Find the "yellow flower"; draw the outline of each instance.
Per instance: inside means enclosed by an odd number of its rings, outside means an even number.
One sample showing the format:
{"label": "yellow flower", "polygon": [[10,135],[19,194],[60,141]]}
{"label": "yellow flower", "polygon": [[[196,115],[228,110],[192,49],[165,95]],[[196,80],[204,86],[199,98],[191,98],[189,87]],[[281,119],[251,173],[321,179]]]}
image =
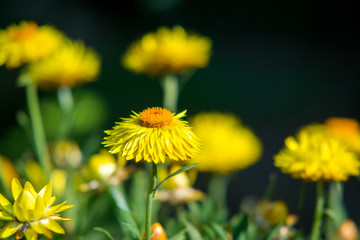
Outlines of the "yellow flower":
{"label": "yellow flower", "polygon": [[118,153],[127,160],[133,159],[137,162],[143,160],[156,163],[165,162],[166,156],[171,160],[188,160],[197,154],[199,150],[199,141],[185,121],[180,119],[185,116],[186,110],[176,115],[163,108],[155,107],[144,110],[140,114],[133,112],[130,118],[124,118],[111,130],[105,131],[108,135],[103,143],[106,147],[110,147],[109,152],[113,154]]}
{"label": "yellow flower", "polygon": [[92,174],[95,178],[106,179],[107,179],[114,174],[117,168],[116,160],[115,160],[114,156],[105,151],[101,151],[100,153],[94,155],[90,158],[89,163],[90,170]]}
{"label": "yellow flower", "polygon": [[61,33],[52,26],[39,26],[33,22],[27,22],[23,21],[18,25],[13,24],[5,30],[0,30],[0,66],[4,64],[9,68],[15,68],[25,63],[33,62],[48,56],[51,54],[61,45],[65,38],[62,33]]}
{"label": "yellow flower", "polygon": [[358,121],[354,119],[348,118],[333,117],[328,119],[325,122],[325,126],[330,132],[331,133],[345,144],[347,145],[349,149],[357,153],[358,154],[360,154],[360,125]]}
{"label": "yellow flower", "polygon": [[[206,195],[204,193],[198,190],[191,187],[195,181],[197,172],[193,169],[179,174],[172,177],[167,180],[161,185],[164,190],[158,190],[156,194],[156,198],[163,202],[168,202],[172,204],[186,203],[203,199]],[[165,167],[160,167],[158,170],[158,174],[159,182],[165,179],[169,175],[175,172],[181,168],[181,165],[173,164],[168,172]]]}
{"label": "yellow flower", "polygon": [[251,130],[243,126],[242,125],[240,120],[234,115],[214,112],[208,113],[201,113],[195,116],[191,122],[195,134],[201,139],[203,148],[199,156],[193,159],[194,162],[199,162],[200,164],[196,167],[200,171],[227,174],[246,168],[257,161],[261,155],[262,149],[261,143]]}
{"label": "yellow flower", "polygon": [[5,186],[9,189],[11,188],[11,182],[13,178],[20,178],[18,170],[17,171],[16,167],[13,162],[4,156],[0,155],[0,169],[1,177],[4,182]]}
{"label": "yellow flower", "polygon": [[23,188],[18,180],[14,178],[12,182],[12,194],[15,201],[13,205],[0,193],[0,220],[9,222],[4,225],[0,231],[0,238],[6,238],[14,234],[17,240],[25,236],[27,240],[35,240],[38,238],[38,234],[44,234],[47,238],[52,238],[52,231],[63,235],[66,231],[55,221],[57,220],[62,221],[71,220],[67,218],[63,218],[58,213],[73,207],[73,205],[65,205],[66,201],[58,205],[52,206],[56,199],[56,197],[52,196],[52,181],[47,185],[38,193],[35,190],[30,182],[26,182]]}
{"label": "yellow flower", "polygon": [[149,33],[145,35],[139,40],[131,45],[123,57],[122,62],[124,67],[136,73],[152,75],[177,74],[183,73],[189,70],[199,68],[207,67],[211,52],[211,39],[194,34],[189,34],[180,26],[176,26],[171,29],[164,27],[159,28],[155,33]]}
{"label": "yellow flower", "polygon": [[40,88],[49,89],[57,88],[61,86],[72,87],[78,86],[90,82],[95,81],[100,71],[100,60],[98,55],[91,49],[87,49],[82,42],[75,42],[67,41],[52,55],[40,61],[34,63],[28,66],[27,72],[29,76]]}
{"label": "yellow flower", "polygon": [[358,229],[356,225],[352,220],[348,219],[341,223],[341,224],[337,231],[336,236],[335,234],[334,240],[357,240],[358,238]]}
{"label": "yellow flower", "polygon": [[262,200],[258,202],[258,203],[255,210],[255,220],[258,225],[264,229],[268,229],[272,226],[274,226],[280,223],[284,223],[288,215],[288,209],[286,203],[283,201],[276,201]]}
{"label": "yellow flower", "polygon": [[295,178],[301,178],[307,181],[346,181],[350,175],[357,176],[360,174],[359,168],[360,166],[360,162],[356,155],[347,148],[344,144],[334,137],[321,125],[311,125],[301,129],[295,138],[291,136],[285,140],[285,147],[274,157],[276,166],[280,168],[282,172],[290,174]]}

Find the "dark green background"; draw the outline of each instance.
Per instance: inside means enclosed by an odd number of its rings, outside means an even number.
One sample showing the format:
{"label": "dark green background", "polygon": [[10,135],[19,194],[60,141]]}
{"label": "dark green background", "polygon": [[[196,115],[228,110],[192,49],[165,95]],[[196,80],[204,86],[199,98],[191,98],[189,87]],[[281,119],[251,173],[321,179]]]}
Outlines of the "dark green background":
{"label": "dark green background", "polygon": [[[205,110],[217,110],[236,113],[242,119],[244,124],[251,127],[264,143],[264,155],[257,164],[235,175],[229,190],[229,204],[233,212],[237,211],[241,199],[248,194],[260,197],[266,187],[269,174],[275,171],[279,176],[275,196],[288,202],[292,212],[296,212],[296,207],[300,182],[280,173],[273,165],[273,157],[283,145],[285,137],[292,134],[301,126],[314,122],[321,122],[332,115],[360,119],[359,72],[359,35],[358,12],[354,1],[229,1],[162,0],[112,1],[60,1],[0,0],[0,28],[6,28],[9,24],[23,20],[33,20],[41,24],[52,24],[74,39],[83,39],[86,44],[96,49],[102,58],[102,71],[99,80],[84,87],[98,92],[105,99],[109,114],[103,129],[109,129],[118,118],[128,116],[131,110],[140,111],[149,106],[160,106],[162,99],[162,92],[158,81],[144,76],[136,76],[122,68],[119,60],[128,45],[148,31],[153,31],[162,25],[171,26],[179,24],[213,39],[213,53],[208,68],[199,70],[185,87],[180,97],[179,110],[188,109],[189,116]],[[24,108],[24,91],[15,85],[16,71],[7,71],[3,66],[0,70],[1,136],[11,126],[16,125],[15,116],[18,109]],[[346,190],[345,201],[350,210],[350,217],[360,223],[360,183],[352,178],[345,186]],[[305,212],[301,214],[301,225],[311,221],[313,205],[313,185],[307,196]],[[198,183],[201,188],[206,184],[207,178],[203,176]],[[1,145],[0,152],[7,152]]]}

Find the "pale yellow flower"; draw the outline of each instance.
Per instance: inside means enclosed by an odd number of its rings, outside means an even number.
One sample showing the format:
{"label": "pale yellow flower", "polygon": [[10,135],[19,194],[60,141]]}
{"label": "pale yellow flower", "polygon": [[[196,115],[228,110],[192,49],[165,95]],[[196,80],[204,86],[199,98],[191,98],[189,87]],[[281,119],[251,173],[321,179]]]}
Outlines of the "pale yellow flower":
{"label": "pale yellow flower", "polygon": [[349,176],[358,176],[360,173],[359,168],[360,166],[360,162],[357,156],[351,151],[340,141],[329,133],[322,125],[311,125],[301,129],[295,138],[291,136],[286,139],[284,148],[274,157],[276,166],[280,168],[282,172],[292,175],[295,178],[301,178],[307,181],[346,181]]}
{"label": "pale yellow flower", "polygon": [[346,219],[345,221],[341,223],[340,227],[339,227],[333,240],[357,240],[359,235],[358,232],[358,228],[354,221],[350,220],[351,219]]}
{"label": "pale yellow flower", "polygon": [[9,221],[0,229],[0,238],[7,238],[14,234],[17,240],[25,236],[27,240],[36,240],[39,234],[44,234],[47,238],[52,238],[52,231],[64,235],[65,231],[56,221],[66,221],[71,219],[61,217],[58,213],[73,207],[73,205],[65,205],[66,201],[58,205],[52,206],[57,198],[52,196],[52,181],[37,193],[30,182],[26,182],[23,188],[18,180],[14,178],[12,182],[12,194],[15,201],[14,204],[10,202],[0,193],[0,220],[5,221]]}
{"label": "pale yellow flower", "polygon": [[75,42],[67,41],[50,56],[42,60],[29,65],[27,69],[27,74],[40,88],[49,89],[57,88],[63,86],[72,88],[89,82],[95,81],[100,71],[100,60],[98,55],[93,50],[86,48],[82,42]]}
{"label": "pale yellow flower", "polygon": [[285,221],[288,215],[288,210],[287,206],[285,202],[280,200],[276,201],[262,200],[260,200],[257,205],[255,211],[255,222],[262,228],[266,230],[270,229],[270,227],[272,227],[280,223],[285,223]]}
{"label": "pale yellow flower", "polygon": [[92,155],[90,159],[89,160],[89,167],[91,172],[95,179],[97,178],[104,179],[109,179],[115,172],[117,168],[117,165],[115,157],[107,152],[108,151],[104,150],[100,152],[100,153]]}
{"label": "pale yellow flower", "polygon": [[179,74],[189,70],[199,68],[207,67],[211,52],[211,41],[209,38],[187,33],[182,26],[176,26],[171,29],[166,27],[161,27],[155,32],[147,33],[139,40],[132,44],[123,57],[122,62],[124,67],[136,73],[152,75]]}
{"label": "pale yellow flower", "polygon": [[17,25],[13,24],[5,30],[0,30],[0,66],[4,64],[9,68],[15,68],[20,66],[25,63],[34,62],[50,55],[61,45],[65,38],[62,33],[61,33],[53,27],[48,25],[40,26],[33,22],[28,22],[24,21]]}
{"label": "pale yellow flower", "polygon": [[194,132],[200,139],[202,143],[202,150],[199,155],[192,159],[192,161],[201,163],[196,168],[201,171],[224,174],[228,174],[248,167],[257,161],[261,155],[262,150],[262,146],[259,140],[249,128],[243,126],[238,118],[232,114],[226,114],[214,112],[207,113],[201,113],[196,115],[191,122]]}
{"label": "pale yellow flower", "polygon": [[119,153],[120,157],[124,157],[127,161],[133,159],[137,162],[143,160],[156,163],[165,162],[166,157],[172,160],[187,160],[195,156],[199,150],[199,141],[185,121],[180,119],[185,116],[186,110],[176,115],[163,108],[155,107],[144,110],[140,114],[133,112],[130,118],[123,118],[121,122],[116,123],[117,125],[111,130],[104,131],[108,135],[103,143],[106,147],[110,147],[109,152],[113,154]]}

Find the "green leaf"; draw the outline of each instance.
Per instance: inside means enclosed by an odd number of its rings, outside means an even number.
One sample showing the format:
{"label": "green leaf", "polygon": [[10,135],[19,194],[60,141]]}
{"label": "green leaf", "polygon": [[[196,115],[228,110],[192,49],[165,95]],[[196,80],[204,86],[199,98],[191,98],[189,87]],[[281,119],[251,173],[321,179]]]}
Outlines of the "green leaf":
{"label": "green leaf", "polygon": [[264,240],[272,240],[274,239],[276,235],[279,231],[282,225],[283,224],[279,224],[277,225],[273,228],[270,231],[264,238]]}
{"label": "green leaf", "polygon": [[182,219],[183,222],[187,230],[189,237],[190,240],[202,240],[203,238],[202,239],[201,235],[194,225],[193,225],[184,218],[185,219]]}
{"label": "green leaf", "polygon": [[214,222],[210,223],[210,226],[216,233],[220,238],[222,240],[228,240],[227,234],[226,233],[224,229],[218,224]]}
{"label": "green leaf", "polygon": [[100,227],[95,227],[94,230],[99,232],[103,233],[106,238],[106,239],[111,240],[115,240],[108,231]]}
{"label": "green leaf", "polygon": [[203,231],[206,236],[207,236],[209,240],[217,240],[216,234],[212,228],[207,225],[204,225],[203,227]]}
{"label": "green leaf", "polygon": [[153,190],[155,196],[156,189],[157,190],[161,185],[161,184],[170,178],[175,176],[181,173],[189,170],[199,164],[200,163],[194,163],[183,167],[166,177],[164,180],[157,184]]}
{"label": "green leaf", "polygon": [[234,228],[233,235],[233,239],[235,240],[242,239],[246,239],[246,235],[248,226],[248,216],[246,215],[244,215],[237,226]]}
{"label": "green leaf", "polygon": [[168,240],[185,240],[186,229],[185,231],[185,229],[179,232],[175,235],[169,238]]}

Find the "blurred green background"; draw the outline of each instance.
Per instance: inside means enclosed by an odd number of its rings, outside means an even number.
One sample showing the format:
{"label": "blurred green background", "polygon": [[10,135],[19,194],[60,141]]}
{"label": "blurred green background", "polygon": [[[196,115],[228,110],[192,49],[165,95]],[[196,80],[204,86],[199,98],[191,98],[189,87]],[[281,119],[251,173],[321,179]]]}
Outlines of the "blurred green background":
{"label": "blurred green background", "polygon": [[[213,53],[208,68],[197,71],[180,94],[179,110],[188,109],[189,117],[201,111],[216,110],[235,113],[259,136],[264,146],[264,154],[258,163],[235,175],[229,189],[229,205],[233,212],[237,210],[243,197],[249,195],[260,197],[265,190],[270,172],[279,174],[274,196],[289,202],[291,212],[296,212],[298,193],[300,182],[280,173],[273,165],[273,156],[282,148],[285,137],[294,133],[301,126],[314,122],[323,122],[327,117],[338,116],[360,119],[360,73],[358,12],[354,1],[270,1],[260,0],[254,1],[136,0],[132,1],[58,0],[0,0],[0,28],[4,30],[9,24],[30,19],[41,24],[52,24],[74,39],[81,39],[98,52],[102,60],[102,70],[98,81],[74,90],[79,97],[85,88],[95,95],[103,116],[95,130],[101,138],[103,129],[109,129],[118,118],[128,116],[131,110],[140,111],[149,106],[160,106],[162,102],[162,91],[157,79],[134,75],[120,66],[120,57],[130,43],[147,32],[156,30],[160,26],[172,26],[178,24],[211,38],[213,42]],[[16,87],[17,71],[9,71],[0,67],[0,102],[1,106],[0,131],[0,153],[13,158],[15,143],[9,141],[9,130],[16,125],[16,116],[19,109],[25,109],[24,89]],[[360,224],[360,201],[359,180],[351,179],[345,186],[345,202],[350,210],[350,217]],[[310,185],[305,207],[306,211],[299,220],[304,223],[312,221],[314,187]],[[81,107],[88,108],[89,116],[82,116],[85,120],[94,118],[92,108],[96,105],[88,103]],[[204,188],[207,180],[206,176],[199,179],[198,186]],[[42,97],[51,98],[52,93],[42,93]]]}

